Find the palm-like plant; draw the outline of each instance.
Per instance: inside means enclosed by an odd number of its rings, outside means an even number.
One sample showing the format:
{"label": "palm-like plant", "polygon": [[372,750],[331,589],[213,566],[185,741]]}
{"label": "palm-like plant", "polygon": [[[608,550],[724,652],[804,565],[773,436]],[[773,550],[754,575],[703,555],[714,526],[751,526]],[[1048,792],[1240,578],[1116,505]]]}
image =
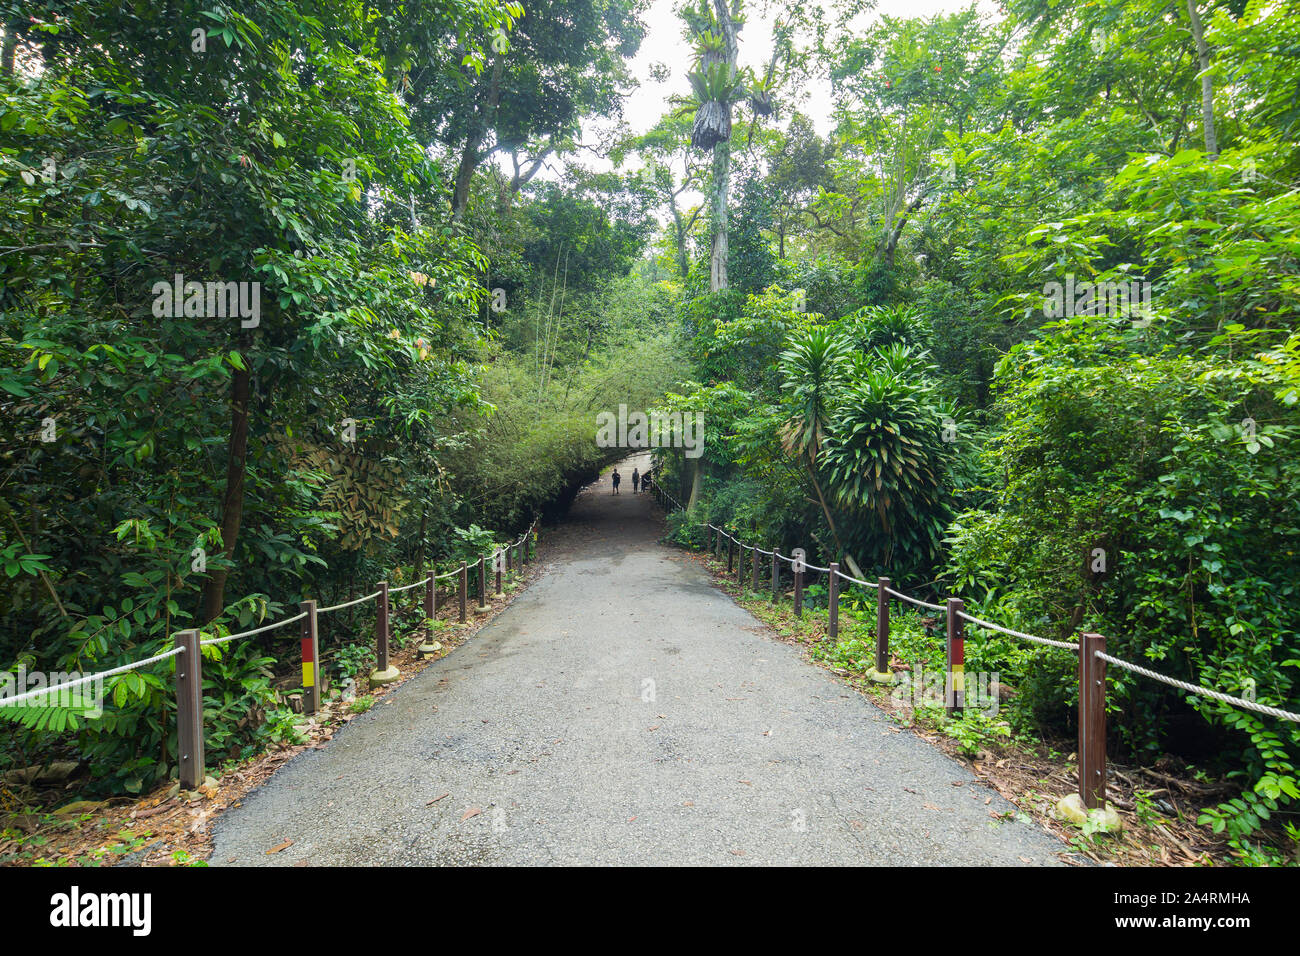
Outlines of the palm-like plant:
{"label": "palm-like plant", "polygon": [[831,418],[820,464],[839,505],[864,515],[866,542],[877,564],[890,567],[901,552],[910,563],[930,561],[938,557],[947,506],[945,478],[953,452],[942,436],[943,410],[934,403],[930,388],[884,368],[869,373],[849,387]]}
{"label": "palm-like plant", "polygon": [[921,310],[910,306],[869,306],[845,317],[842,324],[856,346],[865,352],[895,344],[907,345],[919,350],[931,345],[931,330],[928,322]]}
{"label": "palm-like plant", "polygon": [[834,329],[826,326],[816,326],[791,334],[787,347],[779,356],[778,365],[784,388],[790,396],[796,413],[789,419],[783,431],[783,443],[787,453],[815,463],[835,401],[834,397],[846,381],[853,355],[850,343]]}
{"label": "palm-like plant", "polygon": [[[844,550],[818,477],[818,459],[837,400],[845,385],[853,357],[851,344],[833,328],[818,325],[793,333],[778,360],[778,369],[795,411],[782,428],[782,443],[786,453],[798,459],[808,472],[828,526],[842,554]],[[852,558],[846,555],[846,559],[855,575],[861,573]]]}

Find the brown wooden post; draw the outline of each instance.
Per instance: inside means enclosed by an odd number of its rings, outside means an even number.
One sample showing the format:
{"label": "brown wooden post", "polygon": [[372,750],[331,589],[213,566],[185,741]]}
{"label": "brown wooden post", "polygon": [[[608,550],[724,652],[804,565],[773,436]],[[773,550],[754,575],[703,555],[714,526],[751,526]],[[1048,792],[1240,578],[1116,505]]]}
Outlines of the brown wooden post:
{"label": "brown wooden post", "polygon": [[486,610],[487,606],[486,557],[481,556],[477,564],[477,580],[476,585],[480,611]]}
{"label": "brown wooden post", "polygon": [[379,583],[379,593],[377,602],[376,636],[377,658],[376,669],[381,672],[387,671],[388,667],[389,645],[389,605],[388,582]]}
{"label": "brown wooden post", "polygon": [[509,545],[504,548],[505,554],[505,571],[513,571],[514,545]]}
{"label": "brown wooden post", "polygon": [[178,773],[181,789],[193,790],[202,785],[205,778],[204,741],[202,715],[203,699],[200,636],[198,630],[186,630],[174,634],[174,646],[185,649],[176,658],[175,684],[176,688]]}
{"label": "brown wooden post", "polygon": [[875,672],[881,676],[890,675],[889,660],[890,597],[886,590],[891,587],[891,580],[887,577],[879,577],[878,582],[878,599],[876,633]]}
{"label": "brown wooden post", "polygon": [[1082,634],[1080,643],[1079,690],[1079,720],[1078,758],[1080,795],[1086,808],[1103,808],[1105,804],[1106,786],[1106,662],[1096,655],[1100,652],[1105,653],[1106,637],[1095,633]]}
{"label": "brown wooden post", "polygon": [[839,614],[839,564],[832,561],[829,566],[828,579],[828,635],[831,641],[837,641],[839,632],[838,618]]}
{"label": "brown wooden post", "polygon": [[958,598],[948,598],[946,604],[946,656],[945,713],[950,717],[964,710],[964,621],[958,616],[964,609],[964,602]]}
{"label": "brown wooden post", "polygon": [[727,548],[727,571],[729,575],[733,571],[735,544],[734,540],[730,537],[728,537]]}
{"label": "brown wooden post", "polygon": [[503,594],[503,569],[507,561],[506,555],[509,549],[499,550],[494,556],[494,562],[496,593],[499,596]]}
{"label": "brown wooden post", "polygon": [[738,588],[743,596],[744,584],[745,558],[745,547],[742,543],[737,545],[736,577],[736,581]]}
{"label": "brown wooden post", "polygon": [[458,586],[459,608],[459,622],[464,624],[467,620],[467,603],[468,581],[468,571],[466,562],[462,561],[460,565]]}
{"label": "brown wooden post", "polygon": [[801,616],[803,607],[803,586],[804,572],[802,563],[796,561],[794,568],[794,612],[797,617]]}
{"label": "brown wooden post", "polygon": [[780,579],[779,564],[775,545],[771,555],[771,600],[774,604],[779,599]]}
{"label": "brown wooden post", "polygon": [[303,702],[304,714],[314,714],[319,710],[321,689],[319,661],[319,646],[317,624],[317,606],[315,600],[306,600],[300,603],[300,610],[306,614],[301,623],[300,635],[301,639]]}
{"label": "brown wooden post", "polygon": [[759,587],[759,549],[756,547],[751,550],[751,590],[758,591]]}
{"label": "brown wooden post", "polygon": [[417,656],[421,659],[433,657],[436,653],[440,645],[434,641],[434,622],[436,615],[436,564],[431,564],[429,571],[429,577],[425,583],[424,616],[427,622],[424,631],[424,637],[417,649]]}

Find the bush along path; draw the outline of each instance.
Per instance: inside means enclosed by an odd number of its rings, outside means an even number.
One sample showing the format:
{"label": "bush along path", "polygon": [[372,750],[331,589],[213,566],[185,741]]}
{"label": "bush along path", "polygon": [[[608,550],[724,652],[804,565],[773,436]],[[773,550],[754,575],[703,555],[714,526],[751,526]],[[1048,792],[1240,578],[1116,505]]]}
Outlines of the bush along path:
{"label": "bush along path", "polygon": [[604,477],[583,492],[548,544],[546,574],[485,627],[473,642],[435,663],[344,729],[328,748],[303,752],[216,821],[211,861],[217,865],[399,864],[1059,864],[1069,847],[1030,821],[963,766],[893,724],[886,714],[815,667],[710,584],[695,562],[659,543],[663,517],[653,500],[625,486],[616,497]]}
{"label": "bush along path", "polygon": [[[933,613],[902,610],[890,622],[896,650],[890,660],[899,682],[890,688],[873,678],[875,603],[841,602],[839,610],[839,640],[830,639],[824,586],[811,586],[805,591],[803,613],[797,616],[789,603],[774,604],[768,592],[738,585],[725,557],[688,551],[688,558],[710,575],[714,585],[774,631],[780,639],[799,649],[806,660],[824,668],[887,713],[893,723],[963,764],[983,785],[993,788],[1016,808],[1012,811],[991,812],[991,818],[1028,818],[1070,844],[1076,853],[1097,863],[1150,866],[1208,865],[1230,862],[1232,847],[1196,821],[1203,807],[1225,797],[1230,788],[1143,767],[1111,764],[1107,798],[1122,823],[1110,832],[1095,825],[1076,826],[1062,821],[1056,804],[1077,786],[1077,754],[1071,739],[1045,739],[1013,734],[1009,725],[995,714],[970,709],[956,719],[946,717],[940,700],[909,678],[918,661],[925,671],[940,672],[944,663],[943,622]],[[1004,699],[1017,691],[993,680],[990,692]]]}
{"label": "bush along path", "polygon": [[[1010,722],[999,716],[1002,703],[1018,693],[995,674],[966,672],[963,629],[951,623],[958,617],[1023,640],[1098,657],[1153,679],[1245,708],[1297,722],[1300,715],[1177,680],[1070,642],[1048,640],[1003,627],[966,613],[961,600],[935,604],[896,590],[887,576],[872,584],[842,573],[837,564],[819,568],[806,562],[800,548],[791,557],[750,544],[707,522],[693,523],[680,502],[659,486],[650,489],[661,506],[672,511],[667,538],[693,552],[703,539],[702,553],[693,554],[719,587],[790,642],[805,647],[810,658],[845,679],[897,720],[958,759],[969,760],[971,769],[1094,862],[1146,865],[1205,865],[1242,860],[1241,848],[1220,832],[1206,826],[1206,804],[1229,796],[1232,785],[1166,773],[1173,767],[1108,766],[1103,749],[1104,723],[1097,729],[1084,719],[1105,708],[1104,672],[1091,674],[1087,683],[1096,688],[1092,704],[1080,700],[1080,730],[1075,751],[1067,756],[1054,748],[1068,749],[1077,742],[1042,738],[1035,733],[1014,733]],[[1081,751],[1093,749],[1091,762],[1081,761]],[[895,599],[902,601],[898,613],[889,610]],[[1104,647],[1104,639],[1092,634],[1093,643]],[[787,563],[794,574],[780,573]]]}
{"label": "bush along path", "polygon": [[[252,758],[209,767],[201,785],[186,790],[174,781],[141,798],[115,798],[104,801],[76,800],[50,812],[16,813],[0,836],[0,865],[205,865],[212,848],[211,827],[221,814],[240,805],[245,796],[301,753],[322,749],[350,722],[388,701],[398,689],[472,638],[544,573],[549,547],[546,535],[539,528],[533,540],[534,556],[521,564],[516,551],[497,584],[496,572],[486,571],[481,599],[473,564],[467,570],[465,613],[461,621],[458,574],[440,581],[432,626],[425,626],[425,588],[404,584],[390,589],[388,668],[376,668],[375,647],[360,655],[365,645],[340,641],[333,651],[335,669],[353,676],[322,693],[316,712],[302,714],[293,737]],[[295,709],[303,709],[302,694],[292,694],[289,701]],[[373,636],[353,635],[373,645]],[[342,663],[339,654],[356,657]]]}

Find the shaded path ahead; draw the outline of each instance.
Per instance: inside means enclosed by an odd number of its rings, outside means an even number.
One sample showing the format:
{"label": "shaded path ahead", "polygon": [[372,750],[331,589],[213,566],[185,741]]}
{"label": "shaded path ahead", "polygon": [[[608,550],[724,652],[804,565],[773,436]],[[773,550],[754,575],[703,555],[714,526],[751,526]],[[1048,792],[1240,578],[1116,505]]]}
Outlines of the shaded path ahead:
{"label": "shaded path ahead", "polygon": [[[623,465],[623,494],[611,497],[608,477],[581,493],[564,525],[548,534],[545,574],[474,638],[345,727],[326,748],[297,757],[215,825],[213,864],[879,864],[1053,864],[1065,845],[1030,823],[993,824],[992,815],[1012,808],[959,765],[911,734],[897,730],[876,707],[772,637],[680,553],[656,544],[661,518],[651,498],[630,494],[631,461]],[[266,851],[286,840],[293,845],[271,856]]]}

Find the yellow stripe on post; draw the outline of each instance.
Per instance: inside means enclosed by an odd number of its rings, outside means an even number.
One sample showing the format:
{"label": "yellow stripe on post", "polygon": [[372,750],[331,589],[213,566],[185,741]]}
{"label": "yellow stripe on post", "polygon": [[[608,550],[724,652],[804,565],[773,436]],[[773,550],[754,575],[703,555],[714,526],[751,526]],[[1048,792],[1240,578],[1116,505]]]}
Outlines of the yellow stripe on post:
{"label": "yellow stripe on post", "polygon": [[302,685],[305,689],[315,686],[314,673],[315,670],[313,662],[304,661],[302,664],[302,672],[303,680]]}

